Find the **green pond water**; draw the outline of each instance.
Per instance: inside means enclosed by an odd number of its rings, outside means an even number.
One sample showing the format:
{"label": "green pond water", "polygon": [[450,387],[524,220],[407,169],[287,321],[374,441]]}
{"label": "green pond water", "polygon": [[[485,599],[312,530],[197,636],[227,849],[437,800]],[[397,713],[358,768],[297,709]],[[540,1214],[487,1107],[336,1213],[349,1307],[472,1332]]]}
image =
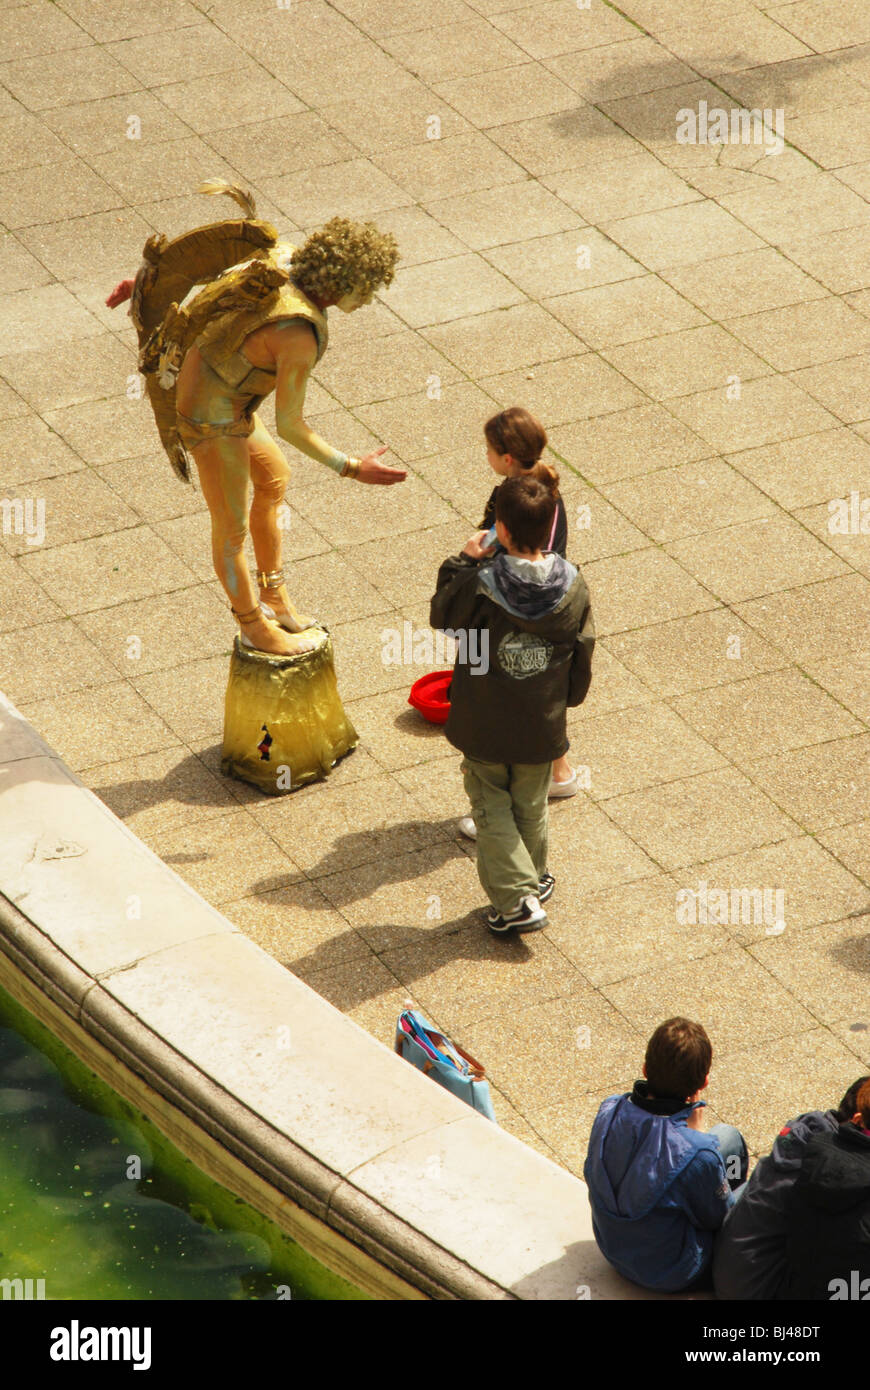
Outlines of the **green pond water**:
{"label": "green pond water", "polygon": [[0,988],[0,1279],[44,1280],[45,1300],[278,1300],[349,1300],[367,1297],[323,1267],[269,1221],[200,1172],[146,1118],[105,1085],[39,1023]]}

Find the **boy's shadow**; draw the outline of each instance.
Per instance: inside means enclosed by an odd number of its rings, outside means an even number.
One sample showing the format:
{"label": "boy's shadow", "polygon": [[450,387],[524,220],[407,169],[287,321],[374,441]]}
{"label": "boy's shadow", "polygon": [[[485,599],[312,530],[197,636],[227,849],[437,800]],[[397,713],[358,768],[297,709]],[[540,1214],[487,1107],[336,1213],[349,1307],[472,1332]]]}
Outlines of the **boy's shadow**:
{"label": "boy's shadow", "polygon": [[[451,861],[459,861],[469,858],[460,842],[454,818],[438,821],[412,820],[381,829],[353,831],[341,836],[319,860],[306,868],[305,875],[316,887],[321,879],[331,879],[329,897],[339,909],[371,893],[371,877],[376,872],[377,888],[412,879],[442,868]],[[285,875],[277,874],[258,880],[250,889],[251,894],[261,896],[286,886],[289,881]]]}
{"label": "boy's shadow", "polygon": [[[366,940],[382,931],[395,938],[380,951],[373,947],[378,958],[395,978],[397,986],[411,990],[414,984],[443,966],[457,962],[480,963],[489,961],[521,965],[535,958],[521,935],[515,934],[502,940],[492,937],[483,924],[477,911],[472,910],[462,916],[424,928],[386,922],[366,926]],[[343,1012],[349,1012],[366,1001],[379,998],[387,987],[380,972],[375,978],[365,969],[357,968],[369,958],[342,954],[342,943],[359,942],[359,934],[349,928],[304,955],[282,959],[285,966],[319,992],[318,977],[322,972],[335,971],[328,987],[328,1001]]]}
{"label": "boy's shadow", "polygon": [[[383,975],[368,978],[365,971],[348,968],[366,958],[354,949],[363,940],[392,973],[401,968],[401,984],[410,989],[413,983],[449,962],[510,962],[519,967],[535,958],[521,934],[499,940],[488,933],[477,906],[458,916],[425,924],[428,897],[420,895],[420,926],[388,920],[369,922],[360,932],[349,926],[303,955],[269,949],[285,966],[304,980],[330,970],[329,999],[344,1012],[384,993]],[[412,820],[381,829],[352,831],[342,837],[307,870],[304,882],[317,890],[320,879],[330,878],[328,901],[338,912],[370,894],[372,889],[408,881],[473,857],[474,849],[457,836],[455,816],[432,821]],[[200,777],[204,759],[192,753],[163,777],[91,788],[121,819],[135,811],[157,807],[170,799],[191,805],[231,809],[239,804],[230,789]],[[301,886],[298,877],[279,874],[258,879],[249,890],[249,895],[267,900],[286,888],[290,894]],[[410,708],[394,721],[404,731],[425,737],[439,737],[440,727],[424,723]],[[180,852],[166,856],[166,863],[180,865],[209,857],[204,854]],[[292,946],[294,916],[304,910],[287,903],[287,941]],[[256,803],[271,804],[277,799],[263,796]]]}
{"label": "boy's shadow", "polygon": [[[525,963],[535,956],[519,933],[500,940],[489,933],[476,906],[461,915],[424,924],[431,895],[420,896],[419,926],[389,919],[368,921],[358,929],[349,926],[302,956],[273,949],[273,953],[291,971],[306,981],[325,971],[337,972],[330,982],[329,1000],[345,1012],[384,993],[383,975],[372,977],[364,970],[354,969],[354,963],[370,958],[360,954],[359,944],[362,940],[402,986],[408,986],[452,961]],[[378,834],[378,856],[347,866],[348,849],[368,840],[372,832],[352,833],[343,837],[317,865],[317,873],[306,881],[317,890],[322,877],[330,877],[328,902],[338,912],[369,895],[374,877],[376,887],[409,881],[455,862],[469,859],[464,848],[451,836],[456,822],[449,820],[433,823],[417,822],[395,826]],[[305,910],[293,904],[291,895],[300,884],[283,876],[267,876],[252,886],[251,894],[256,897],[273,899],[284,888],[291,897],[287,905],[287,939],[292,943],[294,915]],[[408,831],[419,825],[443,831],[444,838],[422,846],[416,856],[408,853]]]}

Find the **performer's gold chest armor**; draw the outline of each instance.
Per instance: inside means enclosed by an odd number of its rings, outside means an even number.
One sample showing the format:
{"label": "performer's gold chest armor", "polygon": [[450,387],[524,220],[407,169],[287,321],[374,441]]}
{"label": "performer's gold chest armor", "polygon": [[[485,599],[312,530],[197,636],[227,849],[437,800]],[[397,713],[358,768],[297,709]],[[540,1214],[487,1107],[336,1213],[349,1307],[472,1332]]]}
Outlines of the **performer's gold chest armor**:
{"label": "performer's gold chest armor", "polygon": [[131,315],[140,337],[139,362],[164,447],[176,473],[188,481],[192,462],[180,437],[176,401],[176,380],[187,351],[195,344],[205,362],[230,393],[256,402],[275,388],[275,372],[256,367],[244,354],[243,344],[251,334],[270,323],[297,319],[310,323],[316,336],[318,362],[328,343],[327,318],[290,279],[290,263],[295,248],[279,241],[271,225],[247,219],[201,227],[171,242],[160,236],[149,238],[131,302]]}
{"label": "performer's gold chest armor", "polygon": [[280,274],[287,275],[293,248],[280,242],[263,255],[229,270],[216,282],[203,288],[193,301],[196,317],[213,306],[204,328],[194,341],[203,359],[232,391],[262,397],[275,388],[275,372],[253,365],[243,350],[243,344],[250,335],[270,323],[289,320],[302,320],[311,324],[316,337],[318,362],[322,356],[328,343],[327,317],[295,286],[287,280],[264,299],[251,303],[250,293],[253,278],[256,284],[256,265],[265,263]]}

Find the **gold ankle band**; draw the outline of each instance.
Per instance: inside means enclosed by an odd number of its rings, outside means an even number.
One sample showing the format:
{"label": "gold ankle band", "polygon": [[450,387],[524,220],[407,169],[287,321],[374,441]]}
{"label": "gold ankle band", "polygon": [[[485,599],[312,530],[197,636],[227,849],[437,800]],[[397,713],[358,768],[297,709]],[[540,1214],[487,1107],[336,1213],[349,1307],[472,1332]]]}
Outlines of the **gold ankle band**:
{"label": "gold ankle band", "polygon": [[231,607],[231,611],[241,625],[250,624],[256,617],[262,617],[262,612],[259,605],[244,613],[240,613]]}
{"label": "gold ankle band", "polygon": [[277,570],[270,572],[259,571],[256,578],[260,588],[269,590],[279,588],[285,583],[285,576],[283,570]]}

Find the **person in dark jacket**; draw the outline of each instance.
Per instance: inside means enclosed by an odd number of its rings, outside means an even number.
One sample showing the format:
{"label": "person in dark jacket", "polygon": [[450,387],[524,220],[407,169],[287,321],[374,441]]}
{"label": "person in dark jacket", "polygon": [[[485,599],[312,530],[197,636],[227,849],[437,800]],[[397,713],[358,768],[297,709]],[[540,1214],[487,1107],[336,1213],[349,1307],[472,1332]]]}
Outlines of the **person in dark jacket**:
{"label": "person in dark jacket", "polygon": [[725,1300],[773,1300],[782,1297],[787,1278],[786,1249],[793,1192],[809,1142],[817,1135],[834,1133],[856,1114],[858,1092],[870,1078],[865,1075],[852,1084],[836,1110],[805,1112],[787,1123],[776,1138],[771,1153],[759,1160],[739,1202],[730,1211],[716,1242],[713,1264],[713,1282],[717,1298]]}
{"label": "person in dark jacket", "polygon": [[703,1026],[678,1016],[661,1024],[649,1040],[643,1070],[645,1080],[636,1082],[632,1092],[607,1098],[600,1107],[592,1129],[584,1172],[589,1191],[595,1238],[603,1254],[622,1276],[654,1292],[677,1292],[707,1285],[715,1235],[735,1200],[734,1191],[745,1181],[748,1157],[741,1135],[732,1126],[718,1125],[706,1134],[701,1131],[702,1091],[708,1084],[713,1049]]}
{"label": "person in dark jacket", "polygon": [[[543,482],[548,475],[558,501],[544,551],[556,553],[566,560],[568,528],[565,504],[557,488],[558,474],[548,465],[541,466],[541,457],[548,441],[545,429],[539,420],[523,407],[512,406],[492,416],[484,426],[487,463],[500,478],[537,475]],[[549,799],[561,799],[576,795],[579,789],[578,775],[568,762],[567,752],[553,761]],[[478,537],[479,544],[484,545],[494,537],[497,485],[492,490],[485,507]],[[477,830],[472,816],[463,816],[459,822],[459,830],[467,838],[476,840]],[[492,554],[499,545],[495,540],[487,553]]]}
{"label": "person in dark jacket", "polygon": [[789,1206],[785,1253],[786,1265],[785,1276],[777,1297],[786,1300],[870,1300],[870,1080],[864,1082],[858,1093],[855,1115],[832,1132],[815,1134],[808,1142]]}
{"label": "person in dark jacket", "polygon": [[[486,924],[495,934],[538,929],[549,922],[541,904],[553,894],[554,880],[547,870],[547,814],[552,762],[566,751],[566,705],[580,705],[590,686],[594,630],[588,591],[580,573],[562,557],[541,551],[551,531],[556,502],[552,488],[534,475],[504,481],[496,497],[496,530],[503,550],[489,558],[473,536],[462,554],[441,564],[429,615],[432,627],[461,635],[450,691],[450,710],[445,729],[448,740],[464,754],[462,769],[477,831],[478,873],[490,903]],[[473,664],[464,658],[471,649],[486,659]]]}

